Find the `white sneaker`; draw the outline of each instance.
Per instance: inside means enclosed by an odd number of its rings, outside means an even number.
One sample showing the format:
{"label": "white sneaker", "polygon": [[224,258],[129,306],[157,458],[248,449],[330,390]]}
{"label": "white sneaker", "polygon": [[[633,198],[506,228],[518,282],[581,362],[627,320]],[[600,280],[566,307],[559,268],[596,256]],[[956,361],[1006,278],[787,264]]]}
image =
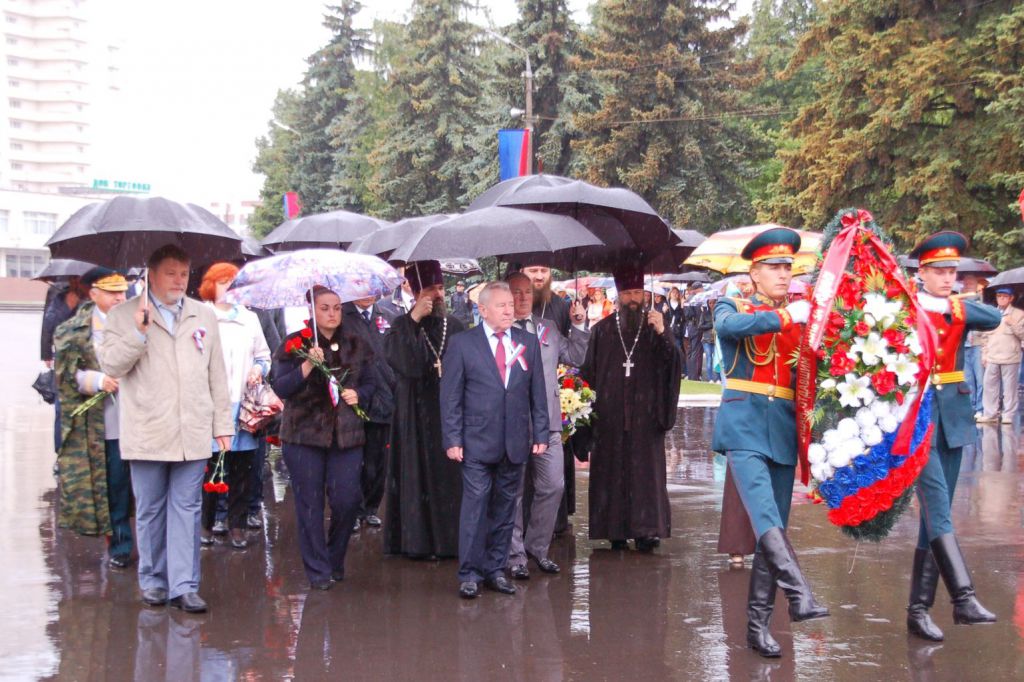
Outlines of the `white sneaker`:
{"label": "white sneaker", "polygon": [[1014,420],[1013,421],[1013,416],[1009,415],[1003,415],[1001,421],[1002,424],[1012,424]]}
{"label": "white sneaker", "polygon": [[977,421],[981,420],[983,413],[979,411],[975,413],[974,418]]}

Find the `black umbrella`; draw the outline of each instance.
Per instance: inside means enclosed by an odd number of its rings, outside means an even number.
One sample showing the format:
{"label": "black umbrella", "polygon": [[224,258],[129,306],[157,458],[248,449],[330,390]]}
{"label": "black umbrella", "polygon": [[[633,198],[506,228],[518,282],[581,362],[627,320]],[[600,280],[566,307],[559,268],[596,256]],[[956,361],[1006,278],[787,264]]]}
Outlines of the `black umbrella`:
{"label": "black umbrella", "polygon": [[53,259],[32,279],[49,283],[69,280],[70,278],[83,275],[96,266],[92,263],[71,259]]}
{"label": "black umbrella", "polygon": [[334,211],[289,220],[281,224],[262,240],[261,244],[274,252],[295,250],[309,248],[336,248],[347,249],[351,243],[391,224],[390,222],[346,211]]}
{"label": "black umbrella", "polygon": [[678,243],[679,239],[665,222],[643,198],[628,189],[599,187],[582,181],[556,176],[539,175],[507,180],[487,190],[470,205],[470,212],[488,206],[512,206],[571,216],[587,227],[601,242],[600,246],[576,249],[573,253],[557,254],[541,262],[564,269],[609,270],[626,261],[646,265],[656,258],[665,256],[668,249]]}
{"label": "black umbrella", "polygon": [[[645,265],[646,270],[658,273],[679,273],[683,268],[683,262],[707,237],[695,230],[682,230],[672,229],[672,233],[679,239],[678,243],[667,248]],[[711,281],[708,279],[702,280],[678,280],[681,281]]]}
{"label": "black umbrella", "polygon": [[193,204],[182,204],[158,197],[146,198],[119,196],[110,200],[85,206],[70,217],[47,242],[53,258],[82,260],[121,270],[144,264],[151,253],[165,244],[175,244],[189,254],[195,265],[240,259],[241,238],[224,223],[207,210]]}
{"label": "black umbrella", "polygon": [[680,274],[669,274],[658,277],[658,281],[669,282],[679,282],[702,283],[707,283],[711,281],[709,274],[705,271],[694,271]]}
{"label": "black umbrella", "polygon": [[997,289],[1004,288],[1009,288],[1012,292],[1014,296],[1013,304],[1019,307],[1024,303],[1024,267],[1020,267],[1005,271],[993,278],[983,291],[984,301],[991,304],[995,304],[995,293]]}
{"label": "black umbrella", "polygon": [[576,220],[565,216],[514,208],[491,207],[467,213],[421,228],[391,254],[390,260],[404,263],[426,260],[450,260],[454,258],[480,258],[490,256],[507,257],[524,253],[550,253],[600,245],[600,240]]}
{"label": "black umbrella", "polygon": [[272,255],[272,251],[261,245],[257,239],[251,236],[246,236],[242,238],[241,251],[242,260],[247,261]]}
{"label": "black umbrella", "polygon": [[463,277],[478,274],[482,274],[482,270],[477,260],[468,258],[454,258],[439,261],[442,272]]}
{"label": "black umbrella", "polygon": [[[998,270],[987,261],[982,259],[967,257],[961,257],[957,272],[959,277],[970,275],[985,277],[997,274]],[[898,256],[898,263],[908,270],[915,271],[919,269],[918,261],[908,256]]]}
{"label": "black umbrella", "polygon": [[435,214],[424,216],[404,219],[381,228],[352,243],[348,248],[350,252],[374,255],[387,259],[394,250],[421,228],[446,220],[454,216],[454,214]]}

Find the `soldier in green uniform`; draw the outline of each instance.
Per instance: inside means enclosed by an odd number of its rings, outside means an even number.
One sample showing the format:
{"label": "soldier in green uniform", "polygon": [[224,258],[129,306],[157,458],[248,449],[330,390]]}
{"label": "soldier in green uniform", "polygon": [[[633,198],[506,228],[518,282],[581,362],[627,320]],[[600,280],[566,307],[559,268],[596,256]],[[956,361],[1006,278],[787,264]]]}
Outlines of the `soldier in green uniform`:
{"label": "soldier in green uniform", "polygon": [[909,254],[920,261],[918,275],[923,285],[916,298],[936,333],[937,355],[931,379],[934,392],[932,419],[934,423],[932,450],[917,483],[921,522],[913,564],[907,622],[908,632],[929,641],[943,641],[944,635],[928,614],[935,600],[939,575],[943,578],[953,603],[953,619],[956,624],[992,623],[997,618],[977,600],[972,581],[954,532],[950,510],[959,473],[963,446],[973,441],[976,433],[970,391],[965,382],[964,349],[967,332],[993,330],[1001,323],[1001,314],[994,307],[951,295],[960,258],[967,245],[966,237],[956,232],[944,231],[927,237]]}
{"label": "soldier in green uniform", "polygon": [[799,344],[803,326],[809,316],[810,304],[804,300],[786,305],[794,255],[799,250],[800,237],[793,229],[772,227],[753,238],[741,255],[752,262],[750,274],[756,290],[750,300],[725,298],[714,306],[715,329],[721,346],[726,382],[713,436],[712,449],[725,455],[757,539],[748,595],[748,645],[764,657],[779,657],[782,650],[768,630],[777,587],[781,587],[788,599],[790,620],[800,621],[828,616],[830,612],[815,601],[786,533],[797,460],[796,420],[794,399],[795,371],[789,362]]}
{"label": "soldier in green uniform", "polygon": [[[125,300],[128,283],[122,274],[110,269],[98,267],[86,272],[81,281],[88,290],[91,301],[79,307],[73,317],[59,326],[55,334],[55,370],[60,398],[62,433],[62,445],[58,454],[60,478],[60,503],[59,526],[86,535],[105,535],[108,540],[109,565],[118,568],[130,566],[133,543],[130,521],[131,507],[131,485],[128,467],[120,458],[118,434],[117,380],[103,373],[96,357],[96,348],[101,342],[107,311]],[[84,412],[72,417],[89,399],[102,392],[107,395],[103,400]]]}

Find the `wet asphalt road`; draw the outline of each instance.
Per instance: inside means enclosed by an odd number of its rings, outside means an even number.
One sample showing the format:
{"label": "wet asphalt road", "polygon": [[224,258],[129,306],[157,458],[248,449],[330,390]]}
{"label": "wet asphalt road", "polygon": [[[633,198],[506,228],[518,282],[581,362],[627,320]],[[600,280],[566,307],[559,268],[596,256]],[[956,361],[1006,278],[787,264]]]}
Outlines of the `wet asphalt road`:
{"label": "wet asphalt road", "polygon": [[456,598],[455,561],[427,562],[382,557],[377,531],[365,530],[353,539],[345,581],[326,593],[308,593],[299,558],[290,488],[279,460],[272,462],[263,530],[251,533],[254,543],[243,553],[221,543],[203,552],[201,591],[212,611],[200,617],[140,605],[134,572],[108,569],[102,539],[79,537],[56,528],[51,411],[26,388],[37,370],[34,316],[1,313],[0,321],[16,339],[0,358],[0,379],[8,389],[0,398],[0,587],[5,614],[0,619],[0,679],[121,680],[856,680],[1024,680],[1024,514],[1020,425],[980,428],[977,446],[967,449],[954,509],[956,526],[982,600],[1001,620],[992,626],[953,627],[943,587],[933,614],[948,638],[938,646],[906,638],[903,620],[916,525],[916,508],[903,517],[891,537],[879,545],[854,544],[829,525],[822,508],[808,504],[798,484],[790,534],[818,598],[833,609],[829,619],[790,626],[781,597],[772,626],[786,656],[767,663],[744,647],[747,569],[730,569],[715,551],[723,467],[707,450],[715,409],[684,408],[668,443],[674,533],[654,555],[614,552],[586,538],[586,471],[578,473],[579,503],[573,533],[554,542],[552,556],[564,569],[556,578],[535,576],[513,598],[489,592],[472,603]]}

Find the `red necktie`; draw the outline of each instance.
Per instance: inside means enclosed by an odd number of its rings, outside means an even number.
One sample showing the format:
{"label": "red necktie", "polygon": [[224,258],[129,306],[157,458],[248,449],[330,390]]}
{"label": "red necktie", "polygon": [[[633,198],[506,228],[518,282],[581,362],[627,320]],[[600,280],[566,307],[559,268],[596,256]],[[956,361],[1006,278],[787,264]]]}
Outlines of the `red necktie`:
{"label": "red necktie", "polygon": [[506,378],[506,374],[507,368],[505,356],[505,349],[503,342],[504,332],[495,332],[494,336],[497,340],[497,345],[495,353],[495,359],[502,382],[504,385]]}

